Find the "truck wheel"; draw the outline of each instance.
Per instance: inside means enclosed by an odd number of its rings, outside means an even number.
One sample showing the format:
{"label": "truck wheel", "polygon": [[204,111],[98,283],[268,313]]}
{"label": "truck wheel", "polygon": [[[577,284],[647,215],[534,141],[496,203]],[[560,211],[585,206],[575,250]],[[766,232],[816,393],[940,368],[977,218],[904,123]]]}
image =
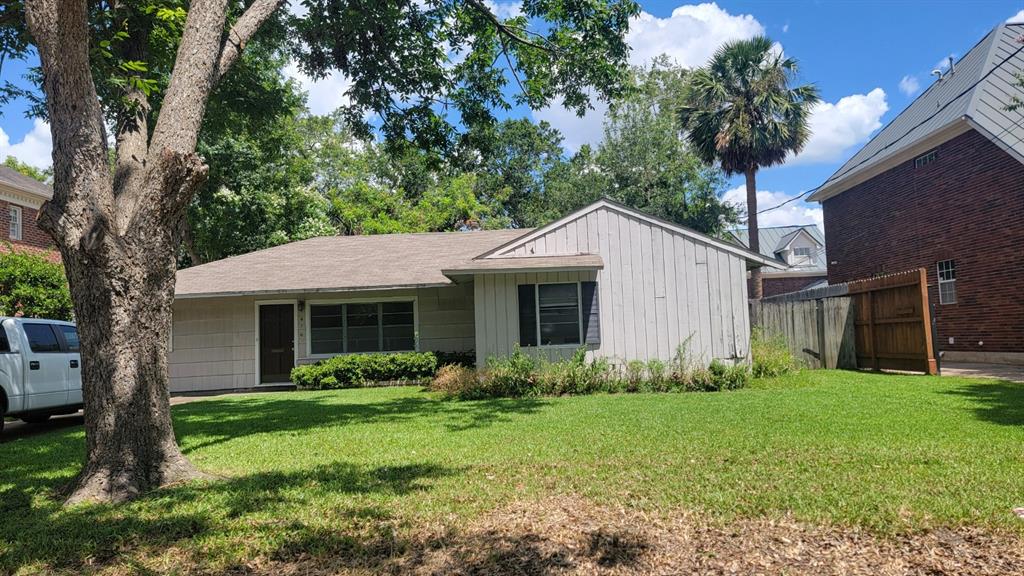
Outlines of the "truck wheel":
{"label": "truck wheel", "polygon": [[46,421],[50,418],[50,414],[35,414],[37,415],[24,416],[20,418],[25,422],[31,424],[35,424],[42,423]]}

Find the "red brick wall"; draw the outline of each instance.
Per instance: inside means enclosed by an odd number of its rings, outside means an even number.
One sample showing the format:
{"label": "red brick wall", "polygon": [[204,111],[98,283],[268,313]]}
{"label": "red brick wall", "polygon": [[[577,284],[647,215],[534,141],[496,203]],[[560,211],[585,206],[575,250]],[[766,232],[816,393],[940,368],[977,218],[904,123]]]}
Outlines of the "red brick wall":
{"label": "red brick wall", "polygon": [[[765,298],[776,295],[799,291],[810,285],[824,278],[822,277],[777,277],[763,276],[762,281],[763,295]],[[753,286],[752,281],[748,278],[748,294],[753,294]]]}
{"label": "red brick wall", "polygon": [[46,249],[53,248],[54,244],[53,240],[36,225],[37,210],[24,205],[14,204],[22,208],[22,241],[12,241],[9,236],[10,203],[0,199],[0,243],[10,242],[16,245],[26,245]]}
{"label": "red brick wall", "polygon": [[[973,129],[937,147],[937,161],[917,169],[912,159],[823,203],[830,284],[921,267],[928,269],[930,301],[934,304],[940,350],[983,352],[1024,352],[1024,166]],[[939,305],[936,262],[955,259],[957,276],[957,304]]]}

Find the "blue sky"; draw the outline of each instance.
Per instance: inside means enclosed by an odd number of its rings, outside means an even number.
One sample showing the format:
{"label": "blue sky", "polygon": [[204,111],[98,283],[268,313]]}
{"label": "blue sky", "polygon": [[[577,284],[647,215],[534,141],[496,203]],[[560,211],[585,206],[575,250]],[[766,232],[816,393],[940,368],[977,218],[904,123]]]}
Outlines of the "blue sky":
{"label": "blue sky", "polygon": [[[879,128],[901,111],[932,80],[928,73],[951,55],[961,56],[990,29],[1024,10],[1024,0],[922,1],[720,1],[715,4],[688,4],[680,1],[642,0],[643,15],[633,24],[629,39],[635,64],[665,52],[685,66],[700,66],[721,42],[764,32],[780,43],[787,54],[800,60],[802,81],[818,84],[825,102],[812,119],[814,135],[805,154],[780,167],[764,170],[759,177],[759,207],[772,206],[821,183]],[[46,125],[24,117],[25,102],[17,102],[5,108],[0,119],[0,157],[12,154],[36,166],[49,165],[49,137]],[[600,108],[582,121],[557,107],[532,113],[534,118],[547,120],[563,130],[568,148],[600,140]],[[346,80],[336,76],[314,84],[291,69],[309,91],[311,109],[320,114],[341,103]],[[821,222],[818,205],[799,202],[762,216],[762,225]],[[18,81],[31,62],[6,62],[0,75],[1,80]],[[740,179],[734,179],[726,193],[730,200],[741,201]],[[500,12],[513,13],[519,4],[498,0],[491,5]]]}

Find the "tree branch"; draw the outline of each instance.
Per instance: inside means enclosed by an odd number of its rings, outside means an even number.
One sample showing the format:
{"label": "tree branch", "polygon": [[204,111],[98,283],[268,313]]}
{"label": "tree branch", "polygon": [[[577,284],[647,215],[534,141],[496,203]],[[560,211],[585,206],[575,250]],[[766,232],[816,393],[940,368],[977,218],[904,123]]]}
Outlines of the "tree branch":
{"label": "tree branch", "polygon": [[43,208],[40,218],[40,225],[50,233],[61,248],[79,251],[83,239],[98,221],[105,221],[113,209],[113,194],[107,162],[107,150],[101,109],[90,68],[88,14],[86,0],[29,0],[25,3],[26,21],[35,41],[43,71],[43,84],[53,143],[54,196]]}
{"label": "tree branch", "polygon": [[494,24],[498,31],[499,35],[503,35],[507,36],[516,42],[528,46],[547,52],[553,52],[551,47],[542,45],[528,39],[520,35],[516,29],[505,24],[480,0],[466,0],[467,4],[471,6]]}
{"label": "tree branch", "polygon": [[224,76],[238,59],[248,42],[268,18],[283,4],[283,0],[255,0],[235,23],[229,31],[220,54],[215,82]]}
{"label": "tree branch", "polygon": [[164,148],[181,153],[190,153],[195,149],[208,98],[215,82],[228,0],[204,0],[190,5],[171,77],[151,141],[151,153],[161,154]]}

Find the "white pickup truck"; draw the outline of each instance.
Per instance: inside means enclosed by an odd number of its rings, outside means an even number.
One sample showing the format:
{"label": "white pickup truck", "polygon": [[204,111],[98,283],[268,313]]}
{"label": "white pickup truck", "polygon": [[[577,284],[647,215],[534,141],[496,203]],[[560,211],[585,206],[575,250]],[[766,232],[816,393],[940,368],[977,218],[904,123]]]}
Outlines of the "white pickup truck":
{"label": "white pickup truck", "polygon": [[82,407],[80,344],[76,327],[72,323],[54,320],[0,317],[0,432],[6,416],[15,417],[30,423],[43,422],[52,415],[74,413]]}

